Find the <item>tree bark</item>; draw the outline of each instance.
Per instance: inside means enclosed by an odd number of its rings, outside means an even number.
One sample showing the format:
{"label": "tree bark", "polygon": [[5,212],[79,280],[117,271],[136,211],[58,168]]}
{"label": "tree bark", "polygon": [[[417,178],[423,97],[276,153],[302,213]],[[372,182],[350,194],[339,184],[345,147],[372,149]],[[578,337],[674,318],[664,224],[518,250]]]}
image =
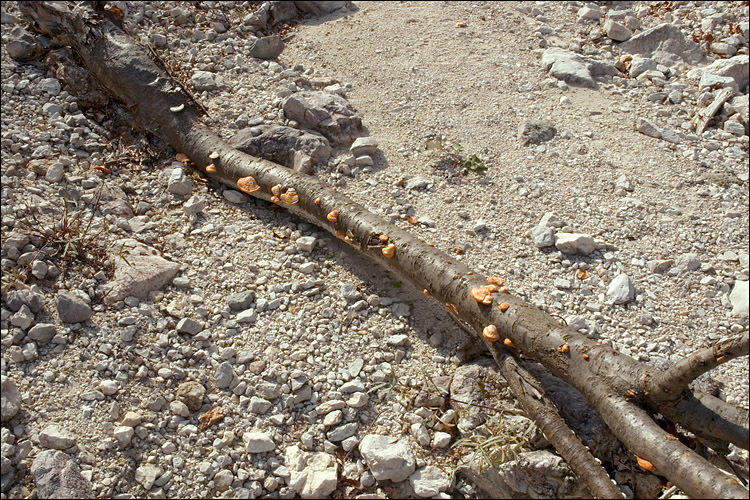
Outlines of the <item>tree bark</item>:
{"label": "tree bark", "polygon": [[[650,415],[657,412],[701,437],[748,448],[748,413],[711,396],[691,391],[682,384],[670,398],[650,397],[651,380],[665,380],[664,373],[585,337],[540,310],[509,293],[493,292],[493,304],[507,303],[507,309],[480,303],[472,297],[471,290],[487,284],[484,278],[456,260],[384,220],[317,179],[236,150],[202,124],[189,96],[152,60],[147,51],[127,36],[105,12],[93,12],[80,3],[70,10],[64,4],[44,2],[21,2],[21,9],[57,44],[71,46],[98,81],[127,106],[145,130],[161,135],[176,151],[186,154],[201,172],[241,191],[250,176],[260,188],[252,196],[282,204],[291,212],[344,239],[350,247],[413,283],[419,289],[425,289],[442,304],[453,304],[459,315],[485,343],[501,367],[509,354],[521,364],[522,356],[541,363],[555,375],[578,389],[595,407],[609,427],[631,452],[642,458],[691,497],[719,498],[748,496],[748,489],[661,429]],[[481,336],[484,326],[496,324],[502,341],[491,343]],[[299,199],[294,205],[279,200],[276,185],[283,193],[294,187]],[[386,235],[396,252],[391,258],[385,256],[379,236]],[[206,166],[213,164],[216,173],[206,173]],[[501,346],[508,338],[511,348]]]}

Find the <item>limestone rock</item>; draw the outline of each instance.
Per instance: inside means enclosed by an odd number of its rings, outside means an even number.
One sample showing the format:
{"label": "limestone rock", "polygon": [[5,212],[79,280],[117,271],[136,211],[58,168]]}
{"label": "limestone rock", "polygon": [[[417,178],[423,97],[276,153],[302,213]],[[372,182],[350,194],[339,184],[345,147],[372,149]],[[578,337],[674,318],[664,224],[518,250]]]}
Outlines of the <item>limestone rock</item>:
{"label": "limestone rock", "polygon": [[262,453],[272,451],[276,448],[276,444],[270,435],[266,432],[254,431],[250,431],[243,434],[243,439],[247,453]]}
{"label": "limestone rock", "polygon": [[18,412],[21,406],[21,395],[14,381],[9,377],[2,375],[1,380],[0,403],[0,421],[5,422],[13,418]]}
{"label": "limestone rock", "polygon": [[531,236],[533,240],[536,247],[540,248],[552,246],[554,245],[555,241],[554,231],[550,227],[539,225],[531,229]]}
{"label": "limestone rock", "polygon": [[633,282],[631,278],[625,274],[620,274],[610,283],[607,294],[613,301],[614,304],[624,304],[632,301],[635,295],[635,290]]}
{"label": "limestone rock", "polygon": [[160,467],[152,464],[143,464],[136,469],[135,474],[135,480],[147,491],[151,489],[156,479],[161,476],[163,471]]}
{"label": "limestone rock", "polygon": [[592,252],[597,248],[596,243],[592,237],[586,234],[576,233],[568,233],[560,232],[555,234],[555,247],[559,250],[566,254],[575,254],[586,255]]}
{"label": "limestone rock", "polygon": [[273,35],[271,36],[256,38],[251,41],[249,48],[251,56],[255,58],[264,59],[275,59],[280,55],[286,45],[279,35]]}
{"label": "limestone rock", "polygon": [[424,498],[433,497],[448,489],[451,483],[450,476],[436,466],[427,466],[419,469],[410,475],[409,480],[413,490],[416,495]]}
{"label": "limestone rock", "polygon": [[80,290],[74,290],[72,291],[63,291],[59,292],[56,298],[56,308],[61,321],[69,323],[79,323],[87,320],[92,316],[93,312],[90,306],[90,299],[86,293]]}
{"label": "limestone rock", "polygon": [[239,130],[232,138],[229,143],[239,150],[251,155],[260,157],[287,167],[295,171],[310,173],[315,165],[328,162],[331,154],[331,146],[326,138],[317,133],[308,132],[280,125],[260,125]]}
{"label": "limestone rock", "polygon": [[115,266],[114,279],[104,287],[109,291],[104,300],[105,304],[111,305],[127,296],[135,296],[142,300],[146,299],[150,291],[157,290],[170,283],[179,270],[179,264],[169,261],[158,255],[158,251],[132,239],[123,239],[115,242],[114,250],[118,252],[122,249],[123,255],[115,255]]}
{"label": "limestone rock", "polygon": [[654,59],[661,64],[672,66],[682,61],[692,65],[698,63],[702,57],[702,50],[698,44],[683,34],[678,26],[668,23],[664,23],[642,32],[619,45],[619,49],[624,53],[637,54]]}
{"label": "limestone rock", "polygon": [[290,471],[289,486],[303,499],[329,497],[337,487],[338,477],[338,465],[334,457],[324,452],[302,452],[298,446],[294,445],[287,448],[285,462]]}
{"label": "limestone rock", "polygon": [[284,100],[283,107],[284,113],[287,118],[296,121],[303,127],[317,131],[326,136],[331,143],[336,146],[346,144],[363,134],[361,117],[348,101],[340,96],[318,91],[304,91],[293,94]]}
{"label": "limestone rock", "polygon": [[748,304],[749,300],[749,281],[741,281],[736,281],[730,294],[729,299],[733,307],[731,315],[736,316],[748,316],[749,306]]}
{"label": "limestone rock", "polygon": [[598,86],[594,78],[605,76],[615,76],[620,74],[618,70],[612,65],[590,58],[556,47],[552,47],[544,51],[542,58],[542,66],[554,77],[574,86],[596,89]]}
{"label": "limestone rock", "polygon": [[359,450],[375,479],[379,481],[388,480],[395,482],[400,482],[408,478],[415,469],[415,457],[408,443],[387,435],[369,434],[362,439],[359,445]]}
{"label": "limestone rock", "polygon": [[191,411],[198,411],[202,406],[204,397],[206,390],[203,385],[196,381],[188,381],[179,385],[177,389],[176,395],[178,399],[186,404]]}
{"label": "limestone rock", "polygon": [[76,437],[69,431],[56,425],[48,425],[39,435],[39,442],[42,447],[63,450],[69,448],[76,444]]}
{"label": "limestone rock", "polygon": [[31,475],[35,484],[39,498],[75,499],[83,498],[95,498],[91,484],[81,473],[79,466],[65,452],[54,450],[45,450],[38,453],[31,466]]}

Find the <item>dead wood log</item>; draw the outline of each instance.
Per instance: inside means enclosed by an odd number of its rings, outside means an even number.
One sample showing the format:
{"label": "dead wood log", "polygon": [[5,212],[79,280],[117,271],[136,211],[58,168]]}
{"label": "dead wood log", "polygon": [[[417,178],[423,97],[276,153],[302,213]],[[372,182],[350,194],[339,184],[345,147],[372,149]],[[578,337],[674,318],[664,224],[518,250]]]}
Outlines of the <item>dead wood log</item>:
{"label": "dead wood log", "polygon": [[[21,2],[21,9],[57,44],[71,46],[98,81],[125,104],[144,129],[163,136],[176,151],[187,154],[202,173],[212,163],[210,177],[260,198],[282,204],[289,211],[339,236],[351,247],[413,283],[419,289],[427,289],[439,303],[450,304],[481,339],[483,327],[494,323],[510,347],[484,340],[487,347],[502,368],[510,356],[521,365],[524,357],[539,362],[560,378],[577,388],[593,405],[613,432],[631,452],[652,464],[654,469],[692,497],[716,498],[747,497],[749,492],[735,477],[728,475],[661,428],[651,416],[657,412],[707,441],[718,441],[748,448],[748,413],[716,398],[678,386],[673,398],[651,397],[652,380],[665,380],[664,373],[585,337],[540,310],[507,292],[493,292],[495,302],[503,303],[503,309],[478,302],[469,292],[487,283],[465,265],[375,215],[317,179],[237,151],[201,123],[188,95],[152,61],[147,51],[129,38],[105,12],[93,12],[81,3],[70,9],[63,4],[47,2]],[[611,490],[580,466],[576,466],[588,486],[600,496],[608,496]],[[288,196],[279,199],[277,189],[289,194],[290,187],[296,189],[297,201]],[[576,460],[564,447],[558,450],[566,460]],[[387,235],[388,252],[378,237]]]}

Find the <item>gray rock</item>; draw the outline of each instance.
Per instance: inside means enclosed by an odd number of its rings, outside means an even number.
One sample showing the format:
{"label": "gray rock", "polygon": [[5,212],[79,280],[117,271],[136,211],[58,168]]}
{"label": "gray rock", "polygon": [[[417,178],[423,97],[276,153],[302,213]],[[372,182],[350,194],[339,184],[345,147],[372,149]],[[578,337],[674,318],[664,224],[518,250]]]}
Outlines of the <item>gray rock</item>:
{"label": "gray rock", "polygon": [[651,70],[656,70],[658,65],[657,61],[651,58],[639,57],[632,57],[629,73],[632,78],[636,78],[645,72]]}
{"label": "gray rock", "polygon": [[357,289],[355,285],[348,283],[343,283],[341,287],[342,296],[347,300],[357,300],[361,298],[361,294]]}
{"label": "gray rock", "polygon": [[324,452],[302,452],[298,446],[294,445],[287,448],[285,455],[285,463],[290,472],[289,485],[303,499],[317,498],[327,498],[336,489],[338,482],[338,464],[335,457]]}
{"label": "gray rock", "polygon": [[192,195],[183,205],[183,212],[187,215],[192,215],[202,211],[205,208],[206,204],[205,200],[201,197],[197,195]]}
{"label": "gray rock", "polygon": [[559,250],[566,254],[574,254],[587,255],[594,251],[597,247],[596,243],[592,237],[586,234],[558,232],[555,236],[555,247]]}
{"label": "gray rock", "polygon": [[134,435],[134,431],[133,427],[129,426],[118,426],[113,430],[113,434],[118,443],[119,447],[125,447],[129,446],[131,442]]}
{"label": "gray rock", "polygon": [[34,37],[20,26],[15,26],[9,33],[6,49],[10,57],[17,61],[23,62],[38,58],[42,55],[49,46],[49,40],[44,37]]}
{"label": "gray rock", "polygon": [[617,42],[621,42],[630,39],[632,36],[632,31],[625,26],[626,25],[621,24],[613,19],[611,17],[605,21],[604,30],[607,36],[611,39]]}
{"label": "gray rock", "polygon": [[700,259],[698,255],[694,253],[688,253],[680,255],[675,262],[675,268],[679,271],[677,272],[694,271],[700,269],[701,265]]}
{"label": "gray rock", "polygon": [[232,366],[229,362],[225,361],[220,364],[217,368],[215,375],[215,382],[217,387],[221,389],[228,388],[237,382],[238,378],[232,367]]}
{"label": "gray rock", "polygon": [[635,290],[633,282],[631,278],[625,274],[620,274],[614,279],[613,279],[608,288],[607,295],[612,299],[614,304],[624,304],[632,301],[635,295]]}
{"label": "gray rock", "polygon": [[277,35],[267,36],[268,37],[256,38],[251,41],[249,49],[252,57],[262,59],[274,59],[278,57],[284,49],[285,45],[284,41]]}
{"label": "gray rock", "polygon": [[62,450],[69,448],[76,444],[76,437],[69,431],[56,425],[48,425],[39,435],[39,442],[41,447]]}
{"label": "gray rock", "polygon": [[749,282],[747,281],[737,280],[729,296],[729,300],[733,307],[731,314],[734,316],[747,316],[749,309],[749,297],[748,293],[749,289]]}
{"label": "gray rock", "polygon": [[1,378],[0,405],[0,421],[5,422],[11,419],[17,414],[21,407],[21,395],[14,381],[9,377],[3,374]]}
{"label": "gray rock", "polygon": [[65,452],[54,450],[45,450],[38,453],[31,466],[31,475],[37,490],[37,498],[53,498],[64,499],[95,498],[91,484],[81,473],[79,466]]}
{"label": "gray rock", "polygon": [[186,405],[191,411],[198,411],[202,406],[204,397],[206,390],[203,385],[196,381],[188,381],[179,385],[175,396]]}
{"label": "gray rock", "polygon": [[150,35],[152,43],[158,48],[165,48],[167,44],[167,39],[165,35],[155,33]]}
{"label": "gray rock", "polygon": [[577,15],[578,19],[596,20],[597,22],[601,17],[601,11],[598,6],[594,4],[590,4],[583,7],[578,10]]}
{"label": "gray rock", "polygon": [[179,333],[183,333],[191,335],[195,335],[200,332],[203,328],[202,324],[190,318],[183,318],[177,323],[176,328]]}
{"label": "gray rock", "polygon": [[301,126],[322,133],[334,145],[341,145],[346,144],[363,134],[361,117],[348,101],[340,96],[318,91],[306,91],[293,94],[282,103],[285,116],[289,119],[297,121]]}
{"label": "gray rock", "polygon": [[315,165],[328,163],[331,153],[331,147],[327,139],[320,134],[301,130],[279,125],[260,125],[243,129],[234,135],[230,142],[235,148],[248,154],[260,157],[294,170],[306,173],[310,173]]}
{"label": "gray rock", "polygon": [[214,90],[218,88],[215,74],[207,71],[196,71],[193,75],[191,79],[194,86],[197,91],[209,90]]}
{"label": "gray rock", "polygon": [[248,404],[248,408],[250,412],[254,413],[259,415],[264,414],[271,408],[272,404],[271,402],[265,399],[256,396],[252,396]]}
{"label": "gray rock", "polygon": [[23,305],[27,305],[31,312],[35,313],[40,311],[43,306],[42,296],[39,294],[27,289],[28,290],[21,290],[11,291],[7,292],[6,305],[14,312],[19,310]]}
{"label": "gray rock", "polygon": [[518,133],[518,138],[521,145],[525,146],[542,143],[551,140],[557,133],[556,129],[551,122],[534,119],[530,119],[519,126]]}
{"label": "gray rock", "polygon": [[168,191],[179,196],[187,196],[191,194],[193,189],[192,181],[186,176],[182,168],[178,167],[173,169],[168,180]]}
{"label": "gray rock", "polygon": [[451,486],[451,479],[449,475],[444,472],[439,468],[435,466],[427,466],[416,470],[408,477],[412,488],[417,496],[425,498],[433,497],[446,490]]}
{"label": "gray rock", "polygon": [[243,434],[243,440],[245,444],[246,453],[262,453],[272,451],[277,447],[271,436],[267,432],[253,431],[248,431]]}
{"label": "gray rock", "polygon": [[551,47],[544,52],[542,56],[542,65],[552,76],[574,86],[596,89],[598,86],[594,78],[605,76],[615,76],[620,74],[618,70],[612,65],[583,56],[576,53],[555,47]]}
{"label": "gray rock", "polygon": [[156,479],[160,477],[163,472],[161,468],[152,464],[143,464],[138,467],[135,472],[135,480],[147,491],[152,488]]}
{"label": "gray rock", "polygon": [[575,480],[571,481],[573,474],[562,458],[547,450],[521,453],[518,459],[503,463],[497,467],[483,467],[482,460],[474,460],[462,472],[484,492],[491,498],[582,498],[591,496],[581,482]]}
{"label": "gray rock", "polygon": [[361,137],[356,139],[352,144],[350,148],[350,151],[354,157],[359,157],[363,155],[367,155],[371,156],[376,153],[378,146],[378,142],[375,138],[367,136],[369,137]]}
{"label": "gray rock", "polygon": [[38,342],[43,345],[47,343],[57,334],[57,330],[55,324],[42,323],[38,323],[33,327],[29,330],[28,334],[30,338]]}
{"label": "gray rock", "polygon": [[247,290],[245,291],[236,293],[231,295],[227,297],[227,303],[229,307],[233,310],[238,311],[242,311],[250,308],[255,300],[255,291],[251,290]]}
{"label": "gray rock", "polygon": [[234,480],[234,475],[231,470],[225,469],[216,473],[213,478],[216,490],[222,492],[228,490]]}
{"label": "gray rock", "polygon": [[674,259],[666,259],[662,260],[652,260],[648,261],[646,265],[650,272],[655,273],[662,273],[668,270],[674,263]]}
{"label": "gray rock", "polygon": [[61,85],[60,81],[55,78],[45,78],[39,81],[39,89],[53,96],[59,95],[61,91]]}
{"label": "gray rock", "polygon": [[[483,424],[486,419],[486,415],[479,405],[485,404],[479,381],[483,379],[484,374],[482,370],[482,366],[476,363],[471,363],[457,367],[450,383],[450,394],[455,397],[456,401],[452,400],[450,402],[451,406],[459,416],[457,426],[462,433],[468,432]],[[456,402],[461,400],[463,403]]]}
{"label": "gray rock", "polygon": [[257,320],[257,313],[255,309],[247,309],[241,312],[236,316],[236,321],[240,323],[255,323]]}
{"label": "gray rock", "polygon": [[698,44],[683,34],[678,26],[668,23],[664,23],[636,35],[619,45],[619,49],[624,53],[637,54],[652,58],[661,64],[672,66],[680,62],[685,62],[689,64],[696,64],[702,59],[702,50]]}
{"label": "gray rock", "polygon": [[340,442],[349,437],[354,435],[357,431],[358,423],[356,422],[351,422],[337,427],[333,429],[328,432],[327,436],[330,441],[335,443]]}
{"label": "gray rock", "polygon": [[531,236],[533,240],[536,247],[540,248],[552,246],[555,244],[555,240],[554,231],[549,227],[542,225],[538,225],[531,229]]}
{"label": "gray rock", "polygon": [[231,203],[241,204],[247,201],[246,195],[240,192],[233,190],[229,189],[225,189],[222,193],[225,199]]}
{"label": "gray rock", "polygon": [[30,309],[24,304],[15,314],[11,316],[10,321],[11,324],[20,328],[24,330],[28,329],[34,319],[34,316]]}
{"label": "gray rock", "polygon": [[698,90],[702,92],[716,88],[731,88],[737,91],[737,85],[734,78],[727,76],[721,76],[705,72],[701,77],[698,86]]}
{"label": "gray rock", "polygon": [[640,132],[648,136],[653,137],[658,139],[662,137],[662,131],[656,124],[649,120],[642,118],[638,118],[636,125],[636,129]]}
{"label": "gray rock", "polygon": [[146,299],[149,292],[160,289],[170,283],[179,270],[179,264],[167,260],[160,256],[157,250],[132,239],[122,239],[115,242],[113,250],[116,254],[114,258],[115,262],[114,279],[104,287],[108,292],[104,299],[105,304],[110,305],[129,296],[135,296],[142,300]]}
{"label": "gray rock", "polygon": [[68,323],[79,323],[87,320],[92,316],[93,312],[90,306],[90,299],[86,293],[80,290],[64,291],[59,292],[56,298],[56,308],[61,321]]}
{"label": "gray rock", "polygon": [[315,247],[316,242],[316,238],[311,236],[303,236],[298,238],[295,242],[300,251],[308,253],[312,252]]}
{"label": "gray rock", "polygon": [[409,477],[415,470],[415,456],[408,443],[387,435],[368,434],[361,441],[359,445],[359,451],[377,481],[391,480],[396,483],[403,481]]}

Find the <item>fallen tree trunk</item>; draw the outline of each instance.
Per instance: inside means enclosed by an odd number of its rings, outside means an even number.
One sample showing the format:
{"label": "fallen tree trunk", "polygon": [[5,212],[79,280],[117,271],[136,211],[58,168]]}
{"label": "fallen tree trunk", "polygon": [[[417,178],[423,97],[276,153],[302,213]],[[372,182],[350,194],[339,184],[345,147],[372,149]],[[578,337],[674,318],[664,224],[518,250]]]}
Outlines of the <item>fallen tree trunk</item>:
{"label": "fallen tree trunk", "polygon": [[[259,198],[284,205],[290,212],[323,228],[343,239],[352,248],[406,279],[454,311],[483,340],[525,408],[540,425],[561,454],[596,496],[613,496],[621,494],[572,433],[560,432],[561,420],[543,402],[537,405],[532,401],[545,399],[521,368],[524,358],[534,360],[579,390],[597,410],[605,422],[626,447],[642,460],[646,469],[655,470],[692,497],[720,498],[748,496],[748,490],[734,477],[726,474],[659,426],[651,415],[657,412],[708,442],[730,443],[748,449],[748,413],[717,398],[691,391],[686,385],[703,371],[690,361],[665,373],[581,335],[538,309],[505,291],[487,291],[487,304],[475,298],[471,291],[487,285],[485,278],[472,272],[468,267],[377,216],[332,188],[312,177],[236,150],[202,124],[189,96],[153,61],[148,53],[127,36],[109,13],[93,12],[81,4],[71,10],[63,5],[44,2],[22,2],[21,9],[57,44],[71,46],[98,81],[126,105],[144,129],[163,136],[177,151],[186,154],[200,171],[224,183]],[[729,342],[730,346],[697,357],[698,365],[709,368],[735,356],[748,354],[747,334]],[[481,333],[489,325],[496,325],[501,342],[490,342]]]}

